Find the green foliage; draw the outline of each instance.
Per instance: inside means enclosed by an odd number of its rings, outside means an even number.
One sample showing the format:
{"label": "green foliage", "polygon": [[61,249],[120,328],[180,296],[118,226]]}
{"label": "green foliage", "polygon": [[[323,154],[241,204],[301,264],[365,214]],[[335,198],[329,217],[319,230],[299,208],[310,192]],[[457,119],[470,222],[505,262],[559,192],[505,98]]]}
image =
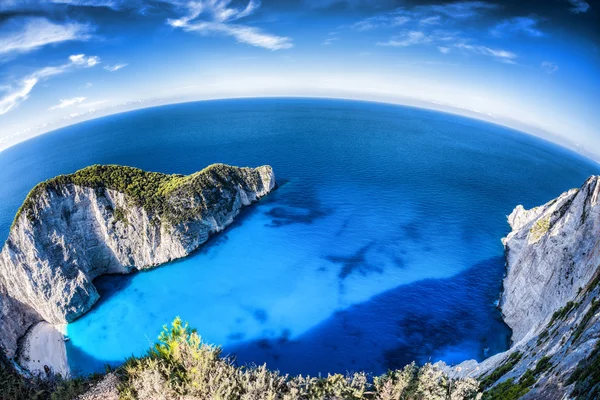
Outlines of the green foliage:
{"label": "green foliage", "polygon": [[578,302],[569,301],[565,306],[558,310],[553,314],[551,319],[545,328],[538,337],[537,342],[537,346],[540,346],[546,339],[550,334],[550,332],[553,328],[554,323],[565,318],[571,311],[579,306]]}
{"label": "green foliage", "polygon": [[555,312],[552,317],[548,325],[549,326],[553,325],[555,321],[561,320],[565,317],[567,316],[570,311],[578,306],[578,302],[569,301],[565,306]]}
{"label": "green foliage", "polygon": [[529,392],[529,387],[521,383],[515,383],[514,378],[510,378],[504,382],[500,383],[490,390],[484,393],[482,400],[516,400],[520,398]]}
{"label": "green foliage", "polygon": [[572,337],[573,344],[581,335],[585,329],[587,325],[593,316],[597,313],[600,308],[600,302],[598,299],[594,298],[591,303],[591,306],[584,316],[582,320],[579,324]]}
{"label": "green foliage", "polygon": [[177,317],[170,326],[164,326],[158,342],[145,357],[131,359],[117,372],[121,382],[119,389],[121,398],[126,399],[160,398],[165,399],[270,399],[293,400],[342,399],[356,400],[367,399],[394,400],[477,399],[479,383],[473,379],[450,379],[430,363],[420,368],[412,364],[401,370],[392,371],[371,380],[364,372],[348,375],[336,374],[320,377],[280,375],[278,371],[269,371],[266,366],[250,367],[237,367],[228,359],[222,357],[220,348],[204,344],[198,334]]}
{"label": "green foliage", "polygon": [[128,224],[128,221],[126,216],[126,212],[123,208],[119,207],[116,207],[114,210],[113,214],[114,216],[115,222],[121,222],[124,224]]}
{"label": "green foliage", "polygon": [[17,371],[14,364],[6,357],[2,349],[0,347],[0,400],[71,400],[82,394],[95,382],[100,378],[100,375],[94,375],[84,378],[64,379],[59,375],[51,375],[45,379],[35,376],[24,376]]}
{"label": "green foliage", "polygon": [[[222,357],[221,348],[203,343],[199,335],[178,317],[170,326],[164,326],[157,342],[144,357],[132,357],[114,371],[119,381],[118,390],[120,398],[124,400],[142,399],[185,400],[202,399],[239,400],[321,400],[329,399],[368,400],[473,400],[480,399],[479,384],[475,379],[451,379],[430,363],[418,368],[413,362],[400,370],[392,371],[372,379],[366,373],[343,374],[330,374],[325,377],[295,376],[282,375],[277,371],[270,371],[264,366],[236,367],[230,359]],[[92,383],[99,381],[101,376],[64,380],[59,377],[43,380],[36,378],[26,378],[17,373],[8,359],[2,357],[0,364],[0,400],[60,400],[73,399],[87,391]]]}
{"label": "green foliage", "polygon": [[587,359],[581,360],[575,370],[568,379],[567,384],[575,384],[572,394],[577,400],[590,400],[600,398],[600,344],[599,342]]}
{"label": "green foliage", "polygon": [[539,359],[533,372],[536,377],[542,374],[548,370],[552,367],[552,363],[550,361],[551,357],[549,356],[545,356]]}
{"label": "green foliage", "polygon": [[530,230],[530,234],[533,240],[533,242],[537,242],[550,228],[550,216],[539,219],[533,225]]}
{"label": "green foliage", "polygon": [[[48,191],[59,193],[64,186],[71,184],[96,189],[98,195],[102,195],[104,189],[111,189],[123,193],[136,205],[145,209],[150,216],[165,217],[166,221],[175,224],[198,215],[209,207],[223,200],[221,194],[223,190],[232,190],[235,186],[244,185],[250,180],[258,178],[241,174],[240,169],[222,164],[214,164],[198,172],[188,176],[148,172],[136,168],[114,165],[92,165],[68,175],[61,175],[36,185],[31,191],[18,211],[13,222],[13,227],[21,214],[25,213],[30,220],[35,219],[36,202],[38,198]],[[116,221],[126,222],[126,213],[118,208],[114,212]],[[235,197],[229,196],[227,207],[233,207]],[[193,199],[189,204],[181,204],[180,198]]]}
{"label": "green foliage", "polygon": [[[484,393],[483,398],[485,400],[517,400],[529,392],[531,387],[535,385],[538,380],[539,376],[552,367],[549,356],[544,356],[538,360],[535,369],[526,371],[516,383],[514,377],[498,384]],[[521,355],[513,357],[513,361],[516,360],[512,366],[521,359]],[[512,360],[510,360],[500,368],[504,367],[510,364]],[[496,382],[500,376],[493,382]]]}
{"label": "green foliage", "polygon": [[481,385],[484,390],[490,387],[495,383],[503,376],[511,370],[513,369],[516,364],[520,361],[522,357],[522,353],[517,351],[518,352],[511,353],[506,362],[501,365],[484,378],[480,377]]}

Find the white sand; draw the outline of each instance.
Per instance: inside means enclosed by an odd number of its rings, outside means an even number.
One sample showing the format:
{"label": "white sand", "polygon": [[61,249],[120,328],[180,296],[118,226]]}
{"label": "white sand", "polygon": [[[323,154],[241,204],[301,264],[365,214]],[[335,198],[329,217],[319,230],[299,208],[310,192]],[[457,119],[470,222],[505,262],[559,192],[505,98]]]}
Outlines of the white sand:
{"label": "white sand", "polygon": [[27,334],[20,359],[20,364],[34,373],[40,373],[45,374],[44,367],[46,365],[55,373],[59,373],[63,376],[69,376],[70,370],[67,361],[66,348],[64,340],[65,325],[53,325],[46,322],[40,322],[33,327]]}

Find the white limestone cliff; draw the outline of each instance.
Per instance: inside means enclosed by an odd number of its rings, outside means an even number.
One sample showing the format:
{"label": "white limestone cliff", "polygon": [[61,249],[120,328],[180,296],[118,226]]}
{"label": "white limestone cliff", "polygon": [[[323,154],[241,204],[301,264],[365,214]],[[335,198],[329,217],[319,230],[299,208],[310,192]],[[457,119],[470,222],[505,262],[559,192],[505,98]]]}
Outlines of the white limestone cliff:
{"label": "white limestone cliff", "polygon": [[152,267],[186,256],[208,240],[210,235],[221,231],[231,224],[242,208],[268,194],[276,186],[272,167],[240,168],[217,164],[189,177],[171,176],[179,180],[161,200],[160,209],[149,210],[127,194],[109,187],[91,187],[70,183],[69,179],[58,180],[56,184],[40,186],[26,202],[27,210],[18,214],[0,256],[0,327],[3,333],[0,337],[0,344],[11,358],[17,350],[17,340],[36,322],[45,321],[51,324],[63,324],[72,321],[89,310],[100,297],[92,280],[101,275],[111,273],[127,273]]}
{"label": "white limestone cliff", "polygon": [[490,384],[494,385],[512,379],[512,383],[519,383],[526,371],[535,372],[535,382],[523,398],[561,399],[572,394],[578,379],[570,379],[577,367],[583,365],[600,343],[600,207],[598,203],[600,191],[600,176],[592,176],[578,189],[573,189],[542,206],[527,210],[518,205],[508,218],[512,231],[502,241],[505,246],[507,271],[503,284],[500,306],[505,321],[513,332],[513,344],[508,351],[494,356],[480,363],[470,360],[447,370],[453,375],[478,377],[484,379],[503,367],[508,371]]}

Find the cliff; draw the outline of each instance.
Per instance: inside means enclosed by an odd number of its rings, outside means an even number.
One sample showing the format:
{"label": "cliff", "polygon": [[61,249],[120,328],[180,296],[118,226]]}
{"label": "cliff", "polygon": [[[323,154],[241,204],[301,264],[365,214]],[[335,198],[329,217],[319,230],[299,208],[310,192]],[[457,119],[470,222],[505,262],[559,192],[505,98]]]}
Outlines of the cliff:
{"label": "cliff", "polygon": [[41,183],[32,190],[18,212],[0,257],[0,322],[4,333],[0,339],[0,345],[6,349],[9,356],[13,356],[17,347],[17,340],[33,323],[44,320],[55,325],[72,321],[90,309],[99,297],[92,280],[101,275],[111,273],[127,273],[156,266],[187,255],[206,241],[211,234],[221,231],[230,224],[243,207],[261,198],[275,187],[275,178],[271,167],[264,166],[253,169],[216,164],[189,176],[160,174],[127,167],[97,165]]}
{"label": "cliff", "polygon": [[492,357],[479,364],[473,361],[463,363],[453,370],[460,375],[479,377],[485,387],[495,387],[499,391],[511,387],[516,391],[520,390],[524,398],[562,399],[566,395],[578,398],[597,398],[600,394],[600,360],[599,356],[600,330],[600,207],[598,203],[600,191],[600,177],[592,176],[578,189],[571,190],[542,206],[527,210],[518,205],[508,218],[512,231],[503,239],[506,255],[507,274],[503,282],[504,290],[501,296],[500,305],[504,319],[513,331],[513,345],[509,351]]}

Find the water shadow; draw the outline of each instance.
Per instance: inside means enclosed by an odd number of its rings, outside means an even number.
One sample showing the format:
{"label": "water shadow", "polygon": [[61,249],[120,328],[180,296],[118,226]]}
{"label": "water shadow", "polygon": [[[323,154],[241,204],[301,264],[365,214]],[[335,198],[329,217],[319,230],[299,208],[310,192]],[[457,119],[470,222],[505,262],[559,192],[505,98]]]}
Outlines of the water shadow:
{"label": "water shadow", "polygon": [[448,362],[454,363],[473,358],[480,360],[507,349],[510,344],[510,329],[503,323],[499,311],[494,304],[500,293],[504,261],[503,257],[495,257],[472,266],[467,270],[449,279],[430,279],[398,287],[376,296],[368,301],[337,312],[328,319],[299,337],[291,339],[288,331],[285,337],[269,337],[228,347],[226,351],[236,356],[239,364],[251,363],[264,364],[290,374],[307,373],[311,374],[365,370],[378,374],[390,369],[400,368],[413,361],[422,363],[442,357]]}

